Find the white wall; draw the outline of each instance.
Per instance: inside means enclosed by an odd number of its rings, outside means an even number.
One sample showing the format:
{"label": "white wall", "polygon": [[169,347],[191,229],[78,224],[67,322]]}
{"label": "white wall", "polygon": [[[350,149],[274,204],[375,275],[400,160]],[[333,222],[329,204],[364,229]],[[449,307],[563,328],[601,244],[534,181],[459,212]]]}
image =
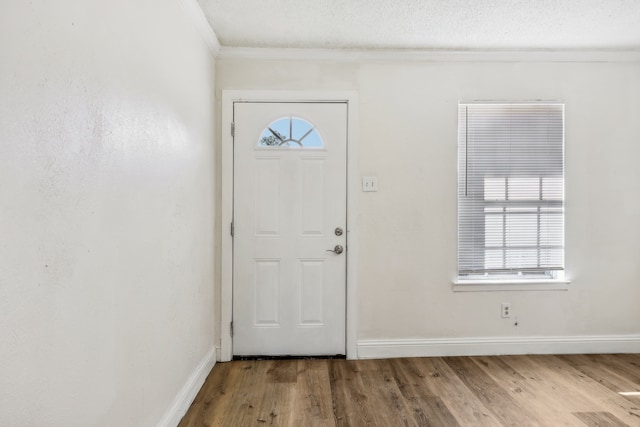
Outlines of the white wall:
{"label": "white wall", "polygon": [[[355,90],[359,92],[359,166],[361,175],[378,175],[379,192],[358,194],[358,340],[362,342],[477,338],[482,337],[535,337],[632,336],[635,348],[640,348],[640,285],[640,196],[640,169],[636,166],[640,153],[640,63],[540,62],[349,62],[240,59],[227,57],[217,60],[217,89],[270,89]],[[456,274],[457,101],[463,99],[521,100],[526,99],[565,100],[566,106],[566,273],[572,281],[569,291],[453,292],[451,284]],[[500,318],[500,303],[510,302],[519,322]]]}
{"label": "white wall", "polygon": [[213,56],[177,0],[8,1],[0,5],[0,308],[0,426],[155,426],[214,346],[214,223],[215,189]]}

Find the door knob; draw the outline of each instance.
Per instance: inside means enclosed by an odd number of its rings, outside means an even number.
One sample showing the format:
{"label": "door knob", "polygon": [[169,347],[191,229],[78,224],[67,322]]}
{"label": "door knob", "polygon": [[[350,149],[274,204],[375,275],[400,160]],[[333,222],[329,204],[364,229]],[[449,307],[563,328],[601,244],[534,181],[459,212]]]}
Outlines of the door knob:
{"label": "door knob", "polygon": [[344,248],[340,245],[336,245],[333,250],[327,250],[328,252],[332,252],[339,255],[340,254],[344,251]]}

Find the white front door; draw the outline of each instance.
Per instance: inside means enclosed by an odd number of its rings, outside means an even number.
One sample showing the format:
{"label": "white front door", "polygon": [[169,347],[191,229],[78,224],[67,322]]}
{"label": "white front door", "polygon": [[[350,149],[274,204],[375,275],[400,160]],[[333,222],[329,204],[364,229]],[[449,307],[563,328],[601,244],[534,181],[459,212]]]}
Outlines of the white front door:
{"label": "white front door", "polygon": [[310,103],[234,102],[234,213],[233,278],[233,355],[328,355],[345,354],[346,284],[346,177],[347,103]]}

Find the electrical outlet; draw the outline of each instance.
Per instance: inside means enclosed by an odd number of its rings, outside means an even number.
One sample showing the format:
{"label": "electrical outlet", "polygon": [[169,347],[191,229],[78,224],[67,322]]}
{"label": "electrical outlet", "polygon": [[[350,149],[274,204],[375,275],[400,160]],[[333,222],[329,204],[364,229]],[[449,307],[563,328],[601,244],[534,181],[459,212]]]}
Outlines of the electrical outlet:
{"label": "electrical outlet", "polygon": [[509,303],[502,303],[501,306],[501,317],[504,318],[509,318],[511,314],[511,304]]}
{"label": "electrical outlet", "polygon": [[378,186],[377,177],[375,176],[363,176],[362,179],[362,187],[363,187],[362,191],[365,192],[373,192],[378,191]]}

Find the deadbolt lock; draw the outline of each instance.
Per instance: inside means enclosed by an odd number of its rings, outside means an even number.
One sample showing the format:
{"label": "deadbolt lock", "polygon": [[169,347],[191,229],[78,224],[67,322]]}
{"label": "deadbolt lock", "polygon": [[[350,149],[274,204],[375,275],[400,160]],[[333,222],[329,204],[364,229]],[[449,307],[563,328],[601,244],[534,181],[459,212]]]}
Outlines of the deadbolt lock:
{"label": "deadbolt lock", "polygon": [[342,236],[343,234],[343,230],[339,227],[338,226],[335,230],[335,235],[338,236]]}

